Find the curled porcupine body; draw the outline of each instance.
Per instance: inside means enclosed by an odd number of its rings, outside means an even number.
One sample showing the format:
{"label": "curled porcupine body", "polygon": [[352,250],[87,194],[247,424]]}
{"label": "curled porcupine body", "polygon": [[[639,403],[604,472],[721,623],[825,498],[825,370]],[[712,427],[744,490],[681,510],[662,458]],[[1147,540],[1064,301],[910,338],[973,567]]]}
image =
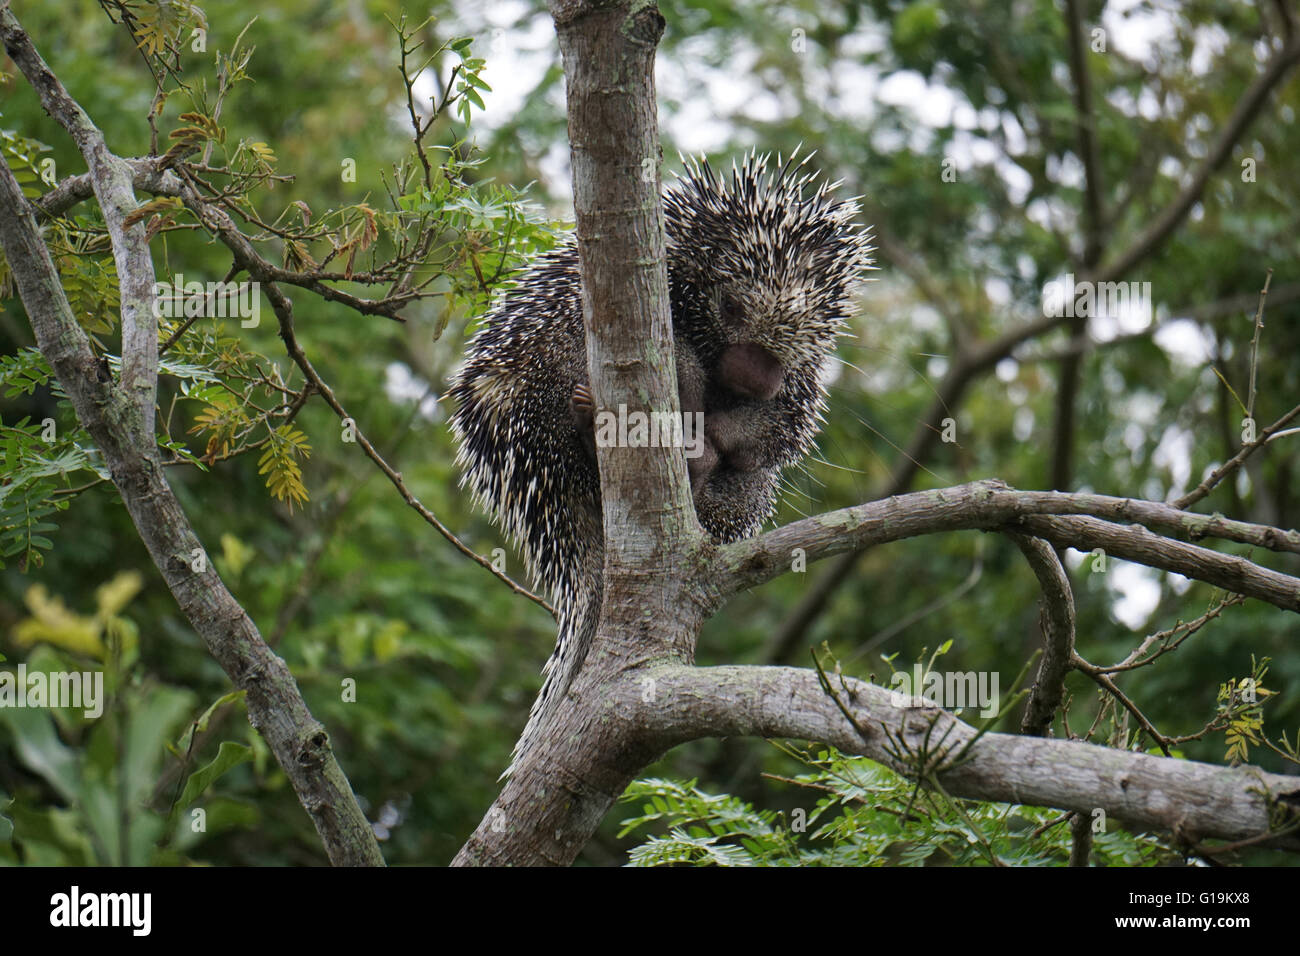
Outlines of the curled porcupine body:
{"label": "curled porcupine body", "polygon": [[[751,155],[725,179],[698,161],[664,195],[667,260],[680,401],[684,412],[703,411],[706,433],[702,454],[688,462],[695,508],[703,529],[721,542],[753,534],[773,511],[780,472],[810,450],[826,407],[822,373],[850,312],[855,286],[871,265],[869,232],[855,224],[856,202],[834,199],[829,183],[817,187],[794,158],[768,173],[768,156]],[[519,549],[535,581],[552,595],[558,618],[557,646],[546,665],[544,683],[515,751],[515,760],[534,743],[570,687],[591,643],[602,598],[603,534],[576,245],[572,238],[536,260],[513,289],[500,298],[468,346],[468,359],[453,378],[450,392],[457,406],[451,420],[464,482]]]}

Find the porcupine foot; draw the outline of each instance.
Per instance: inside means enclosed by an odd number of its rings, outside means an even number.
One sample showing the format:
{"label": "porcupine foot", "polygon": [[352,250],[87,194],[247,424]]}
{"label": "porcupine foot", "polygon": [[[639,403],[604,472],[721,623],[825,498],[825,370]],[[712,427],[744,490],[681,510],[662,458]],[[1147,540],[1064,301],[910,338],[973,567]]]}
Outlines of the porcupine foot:
{"label": "porcupine foot", "polygon": [[[723,350],[713,377],[716,384],[711,389],[707,374],[692,351],[678,342],[676,352],[680,407],[683,415],[683,434],[687,451],[688,476],[695,491],[722,465],[733,471],[743,473],[773,466],[760,454],[762,436],[782,424],[779,410],[772,402],[784,382],[784,367],[768,350],[755,343],[736,343]],[[572,419],[593,462],[596,454],[594,426],[595,404],[589,385],[582,380],[574,384],[569,403]],[[704,433],[698,437],[693,434],[699,420],[697,413],[703,413]],[[712,402],[704,400],[707,392]]]}
{"label": "porcupine foot", "polygon": [[[721,458],[708,435],[706,418],[704,431],[697,438],[694,412],[703,412],[702,402],[691,399],[690,395],[684,393],[680,396],[683,406],[683,434],[686,447],[692,450],[698,449],[698,454],[687,454],[688,475],[693,489],[706,479],[718,465]],[[574,386],[569,403],[570,414],[585,447],[594,463],[596,459],[595,429],[594,424],[595,408],[594,399],[586,382],[577,382]]]}
{"label": "porcupine foot", "polygon": [[569,400],[570,413],[579,435],[592,461],[596,461],[596,450],[594,430],[594,418],[595,410],[594,399],[587,384],[581,381],[575,384]]}

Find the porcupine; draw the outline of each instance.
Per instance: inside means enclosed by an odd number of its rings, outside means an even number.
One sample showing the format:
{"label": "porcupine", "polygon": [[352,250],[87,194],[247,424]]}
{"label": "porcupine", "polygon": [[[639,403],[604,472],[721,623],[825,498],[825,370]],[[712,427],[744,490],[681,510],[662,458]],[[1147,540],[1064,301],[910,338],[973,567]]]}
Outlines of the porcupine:
{"label": "porcupine", "polygon": [[[728,180],[715,175],[707,162],[688,160],[685,174],[663,193],[669,285],[680,401],[683,413],[704,411],[705,438],[701,455],[687,459],[694,503],[701,526],[718,541],[733,541],[755,532],[773,511],[780,471],[803,457],[813,442],[826,408],[822,373],[851,310],[853,287],[871,265],[870,233],[853,222],[859,208],[854,200],[835,200],[830,183],[809,192],[814,176],[801,171],[810,157],[784,162],[769,176],[767,155],[749,154]],[[453,377],[449,393],[457,405],[451,421],[464,483],[518,548],[536,583],[552,594],[558,623],[557,641],[512,764],[530,748],[566,694],[594,636],[602,590],[603,534],[576,243],[572,236],[533,262],[515,287],[499,299],[468,346],[468,359]]]}

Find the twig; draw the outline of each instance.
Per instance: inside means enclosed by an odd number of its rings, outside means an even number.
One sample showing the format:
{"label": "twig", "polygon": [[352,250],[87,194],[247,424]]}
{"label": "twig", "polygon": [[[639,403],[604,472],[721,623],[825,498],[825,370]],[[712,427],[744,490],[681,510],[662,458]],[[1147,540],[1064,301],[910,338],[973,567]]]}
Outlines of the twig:
{"label": "twig", "polygon": [[1265,302],[1273,274],[1272,268],[1267,270],[1265,282],[1259,296],[1259,300],[1254,322],[1254,333],[1251,346],[1250,378],[1247,408],[1247,417],[1253,418],[1256,398],[1256,384],[1258,364],[1258,352],[1263,324],[1263,318]]}
{"label": "twig", "polygon": [[1300,415],[1300,405],[1297,405],[1270,426],[1259,433],[1256,442],[1244,445],[1235,456],[1215,471],[1191,491],[1173,502],[1171,506],[1179,510],[1184,510],[1202,499],[1225,478],[1238,468],[1256,451],[1273,438],[1278,436],[1282,428]]}
{"label": "twig", "polygon": [[1130,698],[1122,692],[1108,675],[1075,654],[1072,659],[1072,666],[1093,680],[1106,691],[1137,720],[1142,729],[1154,740],[1166,756],[1172,756],[1169,749],[1169,739],[1159,732]]}

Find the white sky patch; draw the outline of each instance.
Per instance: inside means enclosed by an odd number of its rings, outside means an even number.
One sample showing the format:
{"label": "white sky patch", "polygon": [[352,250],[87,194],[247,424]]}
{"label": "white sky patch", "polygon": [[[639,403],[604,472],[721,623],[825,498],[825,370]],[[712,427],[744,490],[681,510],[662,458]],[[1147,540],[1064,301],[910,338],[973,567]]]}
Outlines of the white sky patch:
{"label": "white sky patch", "polygon": [[[1159,99],[1153,90],[1143,87],[1138,98],[1137,107],[1139,115],[1149,122],[1154,122],[1162,117],[1164,113]],[[1188,144],[1189,151],[1193,148],[1195,144]]]}
{"label": "white sky patch", "polygon": [[1009,305],[1012,300],[1012,289],[1006,280],[999,277],[990,277],[984,281],[984,291],[989,300],[993,305],[1001,307]]}
{"label": "white sky patch", "polygon": [[1251,480],[1248,471],[1244,468],[1239,468],[1235,475],[1235,481],[1238,497],[1245,499],[1251,494]]}
{"label": "white sky patch", "polygon": [[1123,437],[1123,444],[1133,453],[1135,462],[1137,459],[1137,455],[1145,445],[1147,434],[1147,430],[1134,422],[1130,422],[1124,426]]}
{"label": "white sky patch", "polygon": [[1116,596],[1111,606],[1112,612],[1119,621],[1135,630],[1143,627],[1159,603],[1160,591],[1156,573],[1145,567],[1124,562],[1110,561],[1108,568],[1108,582]]}
{"label": "white sky patch", "polygon": [[880,78],[878,69],[853,60],[841,43],[841,51],[846,57],[836,62],[835,69],[812,71],[806,78],[810,97],[823,97],[827,105],[827,112],[843,119],[858,119],[866,126],[873,120],[877,112],[876,105]]}
{"label": "white sky patch", "polygon": [[[486,107],[485,111],[475,111],[474,124],[487,132],[497,129],[517,114],[527,96],[536,88],[549,68],[559,58],[552,19],[543,11],[525,20],[516,28],[508,28],[534,8],[521,0],[497,0],[483,6],[462,4],[454,17],[443,22],[450,32],[474,36],[473,54],[487,60],[481,77],[493,90],[482,94]],[[438,88],[427,70],[417,81],[416,92],[426,100]],[[458,61],[453,55],[445,60],[445,71]]]}
{"label": "white sky patch", "polygon": [[1181,496],[1186,489],[1191,470],[1191,454],[1195,436],[1191,430],[1171,425],[1165,429],[1153,454],[1153,462],[1157,467],[1165,469],[1169,472],[1171,483],[1169,497],[1174,498]]}
{"label": "white sky patch", "polygon": [[661,55],[656,61],[656,86],[662,99],[674,101],[680,105],[675,113],[664,113],[660,120],[682,151],[690,153],[714,151],[725,145],[733,131],[729,123],[718,122],[718,117],[736,113],[763,122],[774,122],[788,112],[771,92],[763,87],[752,74],[759,55],[753,48],[734,48],[725,69],[708,65],[707,61],[713,42],[705,35],[684,40],[673,60]]}
{"label": "white sky patch", "polygon": [[[1165,575],[1141,565],[1120,561],[1106,557],[1107,584],[1112,595],[1111,613],[1124,625],[1135,630],[1143,629],[1160,602],[1160,582],[1162,575],[1169,579],[1171,585],[1177,593],[1183,593],[1190,585],[1189,580],[1179,575]],[[1091,553],[1067,548],[1064,555],[1065,564],[1073,573],[1084,566],[1095,571],[1098,558]],[[1085,492],[1091,489],[1080,489]]]}
{"label": "white sky patch", "polygon": [[542,180],[547,184],[552,194],[562,197],[562,217],[571,222],[574,219],[570,185],[572,176],[571,169],[571,154],[567,142],[558,141],[550,146],[545,154],[538,159],[538,166]]}
{"label": "white sky patch", "polygon": [[1021,407],[1016,410],[1013,419],[1013,434],[1017,441],[1024,442],[1028,441],[1033,434],[1035,422],[1035,415],[1029,407]]}
{"label": "white sky patch", "polygon": [[391,362],[386,368],[385,392],[390,401],[396,404],[419,403],[419,415],[429,421],[438,421],[441,416],[437,401],[436,390],[430,388],[429,383],[414,375],[410,367],[403,362]]}
{"label": "white sky patch", "polygon": [[883,127],[878,127],[871,134],[872,147],[877,151],[883,154],[893,153],[904,147],[906,141],[904,136],[899,131]]}
{"label": "white sky patch", "polygon": [[995,162],[995,169],[1007,187],[1009,200],[1014,204],[1022,205],[1028,197],[1033,185],[1033,177],[1019,165],[1009,158],[1002,156]]}
{"label": "white sky patch", "polygon": [[1076,212],[1054,196],[1040,196],[1026,206],[1025,213],[1030,220],[1044,228],[1069,234],[1077,217]]}
{"label": "white sky patch", "polygon": [[1131,422],[1149,429],[1155,425],[1158,417],[1164,405],[1163,396],[1152,392],[1138,390],[1128,395],[1125,405],[1125,415]]}
{"label": "white sky patch", "polygon": [[1111,0],[1106,6],[1102,14],[1102,25],[1106,32],[1106,39],[1108,46],[1133,59],[1146,63],[1161,43],[1171,41],[1174,36],[1173,22],[1168,12],[1160,8],[1160,2],[1150,3],[1145,0]]}
{"label": "white sky patch", "polygon": [[973,130],[979,127],[979,115],[969,103],[959,102],[954,108],[951,120],[954,127],[961,130]]}
{"label": "white sky patch", "polygon": [[916,305],[915,311],[911,314],[912,328],[919,333],[935,332],[942,328],[943,320],[939,312],[926,302]]}
{"label": "white sky patch", "polygon": [[1106,93],[1106,100],[1119,111],[1129,117],[1137,115],[1137,102],[1130,90],[1121,87],[1112,89]]}
{"label": "white sky patch", "polygon": [[1047,155],[1046,173],[1049,180],[1060,185],[1070,188],[1082,188],[1084,181],[1084,168],[1079,159],[1072,153],[1068,153],[1061,157]]}
{"label": "white sky patch", "polygon": [[1200,26],[1195,29],[1193,50],[1188,62],[1189,69],[1195,75],[1204,75],[1208,73],[1216,60],[1227,48],[1230,38],[1226,30],[1218,23]]}
{"label": "white sky patch", "polygon": [[1017,118],[1007,112],[1001,116],[1003,134],[1006,141],[1006,150],[1009,155],[1016,156],[1023,154],[1028,149],[1028,141],[1026,135]]}
{"label": "white sky patch", "polygon": [[952,89],[937,85],[929,84],[919,72],[908,70],[902,70],[887,76],[877,89],[876,97],[879,102],[908,109],[924,124],[932,127],[945,126],[949,124],[958,100]]}
{"label": "white sky patch", "polygon": [[1005,358],[998,362],[995,368],[995,374],[999,381],[1009,383],[1015,380],[1019,372],[1019,363],[1015,360],[1011,358]]}
{"label": "white sky patch", "polygon": [[1143,286],[1136,282],[1137,288],[1129,285],[1129,291],[1135,293],[1118,300],[1116,309],[1097,314],[1089,321],[1089,332],[1096,341],[1105,343],[1122,335],[1133,334],[1145,331],[1152,325],[1155,308],[1153,303],[1142,301]]}
{"label": "white sky patch", "polygon": [[1174,319],[1162,323],[1154,334],[1154,342],[1175,361],[1188,367],[1200,367],[1207,363],[1213,353],[1213,340],[1210,334],[1197,323],[1188,319]]}

